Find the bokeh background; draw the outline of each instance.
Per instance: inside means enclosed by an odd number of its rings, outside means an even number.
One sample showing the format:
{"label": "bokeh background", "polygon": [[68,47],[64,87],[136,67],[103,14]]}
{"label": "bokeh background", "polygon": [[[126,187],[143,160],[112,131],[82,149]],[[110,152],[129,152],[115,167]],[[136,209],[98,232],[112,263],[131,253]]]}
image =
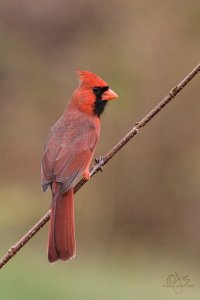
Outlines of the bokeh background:
{"label": "bokeh background", "polygon": [[[50,192],[43,194],[40,189],[40,162],[43,146],[50,127],[61,114],[77,84],[75,70],[80,69],[90,70],[102,76],[121,97],[110,103],[102,118],[101,138],[95,157],[104,154],[117,142],[150,110],[199,62],[200,44],[200,2],[195,0],[143,1],[119,1],[65,0],[49,1],[1,0],[0,5],[0,135],[1,178],[0,183],[0,251],[1,255],[27,231],[49,209],[51,197]],[[0,298],[5,300],[16,299],[102,299],[177,299],[181,297],[170,288],[163,288],[168,276],[177,272],[180,276],[188,275],[194,287],[184,288],[181,299],[199,299],[200,287],[200,154],[199,122],[200,118],[200,78],[197,77],[132,141],[104,168],[104,172],[94,177],[76,196],[75,206],[77,246],[77,258],[67,263],[60,262],[49,266],[46,255],[47,225],[0,271]]]}

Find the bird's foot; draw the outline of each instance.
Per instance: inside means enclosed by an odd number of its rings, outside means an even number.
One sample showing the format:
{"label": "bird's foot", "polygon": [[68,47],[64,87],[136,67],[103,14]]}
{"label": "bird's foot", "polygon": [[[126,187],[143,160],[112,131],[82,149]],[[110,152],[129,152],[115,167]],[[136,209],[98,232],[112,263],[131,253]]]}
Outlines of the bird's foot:
{"label": "bird's foot", "polygon": [[98,158],[95,158],[95,163],[96,163],[92,169],[90,173],[91,176],[93,176],[99,169],[102,173],[103,169],[104,161],[104,157],[102,156]]}
{"label": "bird's foot", "polygon": [[103,156],[98,157],[100,158],[95,158],[95,161],[96,165],[94,165],[98,167],[96,170],[96,171],[99,170],[102,172],[103,172],[103,168],[104,160]]}

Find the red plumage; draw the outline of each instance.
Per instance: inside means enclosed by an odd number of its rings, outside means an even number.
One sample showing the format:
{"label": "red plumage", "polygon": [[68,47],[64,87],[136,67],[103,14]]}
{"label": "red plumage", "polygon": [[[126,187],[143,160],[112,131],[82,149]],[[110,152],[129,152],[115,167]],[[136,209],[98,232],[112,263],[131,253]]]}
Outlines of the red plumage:
{"label": "red plumage", "polygon": [[64,113],[51,129],[48,137],[46,143],[42,159],[42,185],[43,191],[46,191],[49,185],[51,186],[53,199],[52,200],[51,213],[49,229],[48,252],[48,257],[50,262],[54,262],[59,259],[64,260],[68,260],[76,255],[74,216],[74,211],[73,188],[77,178],[83,175],[86,179],[90,179],[89,168],[100,133],[100,122],[99,117],[103,110],[107,101],[119,97],[116,93],[112,91],[104,81],[94,73],[86,71],[79,71],[80,85],[75,91]]}

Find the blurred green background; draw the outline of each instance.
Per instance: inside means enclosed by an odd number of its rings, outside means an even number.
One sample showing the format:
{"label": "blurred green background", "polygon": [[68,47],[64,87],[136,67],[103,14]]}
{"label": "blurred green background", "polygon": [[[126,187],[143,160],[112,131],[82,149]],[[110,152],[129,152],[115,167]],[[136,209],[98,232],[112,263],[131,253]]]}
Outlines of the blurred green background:
{"label": "blurred green background", "polygon": [[[83,69],[96,72],[120,95],[119,99],[109,104],[102,118],[101,138],[95,156],[105,154],[138,121],[177,83],[199,62],[200,44],[200,2],[195,0],[143,1],[97,1],[87,0],[27,1],[1,0],[0,5],[0,141],[1,169],[0,192],[0,251],[1,255],[27,231],[49,209],[51,197],[50,192],[43,194],[40,189],[40,162],[43,146],[50,127],[58,119],[77,84],[74,70]],[[192,299],[199,299],[200,287],[200,183],[200,146],[199,131],[200,109],[200,78],[198,77],[168,106],[104,168],[104,172],[94,177],[76,196],[75,206],[77,247],[77,258],[67,263],[60,262],[49,266],[46,255],[47,225],[0,271],[0,299],[103,299]],[[188,275],[194,287],[184,289],[180,297],[170,288],[163,288],[168,276],[175,272],[181,276]]]}

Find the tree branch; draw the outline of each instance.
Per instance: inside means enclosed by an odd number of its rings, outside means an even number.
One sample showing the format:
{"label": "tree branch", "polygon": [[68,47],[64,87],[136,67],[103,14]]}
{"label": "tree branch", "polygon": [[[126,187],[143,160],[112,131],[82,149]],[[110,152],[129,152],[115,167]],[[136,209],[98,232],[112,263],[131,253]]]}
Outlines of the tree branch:
{"label": "tree branch", "polygon": [[[198,64],[180,83],[171,90],[167,96],[144,117],[141,121],[136,123],[134,127],[125,135],[119,143],[118,143],[104,156],[94,165],[90,171],[92,177],[105,165],[111,160],[113,156],[117,154],[117,152],[129,142],[139,131],[141,129],[170,102],[189,82],[197,75],[200,70],[200,64]],[[0,268],[2,268],[29,240],[49,221],[50,217],[50,210],[21,238],[15,245],[14,245],[7,251],[0,261]],[[81,179],[74,188],[74,194],[87,182],[85,179]]]}

